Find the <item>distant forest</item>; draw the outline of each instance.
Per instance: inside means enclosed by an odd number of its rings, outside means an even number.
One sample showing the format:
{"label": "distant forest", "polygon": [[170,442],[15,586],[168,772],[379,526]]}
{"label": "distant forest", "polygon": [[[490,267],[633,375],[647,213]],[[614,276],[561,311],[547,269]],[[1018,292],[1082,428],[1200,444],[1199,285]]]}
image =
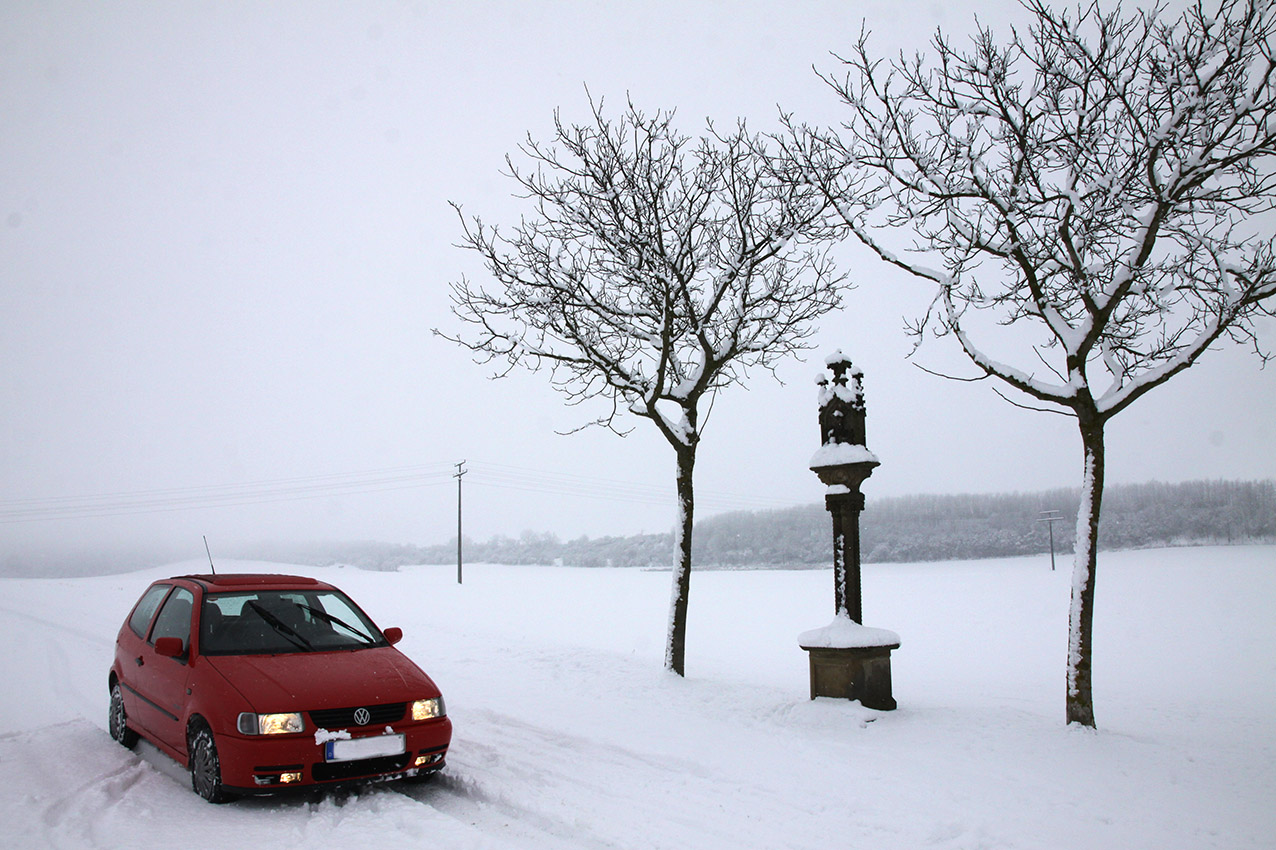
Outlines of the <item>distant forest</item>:
{"label": "distant forest", "polygon": [[[1050,552],[1049,529],[1041,519],[1043,511],[1056,511],[1063,518],[1052,524],[1057,553],[1071,553],[1079,492],[1060,488],[1046,492],[990,495],[932,495],[869,499],[860,522],[864,562],[904,562],[993,558]],[[1109,485],[1104,495],[1099,547],[1109,550],[1182,545],[1276,542],[1276,482],[1199,481],[1175,484]],[[695,524],[695,563],[700,569],[772,566],[816,568],[831,564],[831,522],[822,503],[784,509],[714,515]],[[464,561],[505,564],[558,564],[587,567],[668,567],[672,559],[672,533],[560,540],[554,535],[528,531],[516,538],[500,536],[484,541],[464,540]],[[246,552],[244,556],[317,564],[341,563],[373,569],[393,569],[401,565],[456,563],[456,538],[445,544],[424,546],[357,543]]]}

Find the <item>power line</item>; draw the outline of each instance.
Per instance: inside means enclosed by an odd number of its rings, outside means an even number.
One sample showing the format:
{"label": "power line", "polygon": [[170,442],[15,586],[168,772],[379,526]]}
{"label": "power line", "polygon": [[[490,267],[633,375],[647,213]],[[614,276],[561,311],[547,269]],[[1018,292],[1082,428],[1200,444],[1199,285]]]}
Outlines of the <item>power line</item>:
{"label": "power line", "polygon": [[445,463],[401,466],[343,473],[334,473],[251,482],[242,482],[218,485],[204,485],[137,491],[128,491],[80,496],[42,497],[14,500],[0,500],[0,510],[9,505],[34,505],[95,500],[126,499],[132,497],[151,497],[168,494],[178,494],[254,488],[279,485],[313,485],[325,482],[342,482],[369,476],[378,477],[387,475],[416,474],[433,471],[437,473],[445,470],[451,466]]}
{"label": "power line", "polygon": [[[677,502],[672,486],[649,485],[565,472],[550,472],[500,464],[483,463],[474,465],[472,483],[481,483],[491,487],[557,494],[672,507]],[[703,489],[698,487],[696,491],[697,506],[724,509],[759,509],[792,507],[792,500]]]}
{"label": "power line", "polygon": [[[441,486],[456,475],[454,463],[435,463],[217,485],[205,485],[84,495],[0,500],[0,524],[103,517],[228,507],[387,492]],[[673,507],[677,501],[672,488],[567,472],[539,470],[496,463],[472,463],[465,473],[471,475],[470,484],[489,488],[553,494],[570,497]],[[790,507],[791,501],[761,496],[697,489],[697,505],[703,509],[757,509]]]}
{"label": "power line", "polygon": [[211,485],[79,496],[0,501],[0,524],[61,519],[103,517],[268,503],[392,491],[442,485],[450,475],[447,463],[424,465],[220,485]]}

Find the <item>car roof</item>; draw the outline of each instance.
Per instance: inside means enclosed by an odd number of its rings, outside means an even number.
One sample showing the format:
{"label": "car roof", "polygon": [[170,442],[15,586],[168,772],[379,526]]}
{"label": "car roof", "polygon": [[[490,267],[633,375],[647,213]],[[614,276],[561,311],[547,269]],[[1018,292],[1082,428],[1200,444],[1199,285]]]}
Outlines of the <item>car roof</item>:
{"label": "car roof", "polygon": [[197,582],[204,586],[207,592],[215,592],[252,589],[256,590],[335,589],[333,586],[310,577],[280,574],[268,574],[233,573],[229,574],[197,574],[177,576],[172,580],[187,580]]}

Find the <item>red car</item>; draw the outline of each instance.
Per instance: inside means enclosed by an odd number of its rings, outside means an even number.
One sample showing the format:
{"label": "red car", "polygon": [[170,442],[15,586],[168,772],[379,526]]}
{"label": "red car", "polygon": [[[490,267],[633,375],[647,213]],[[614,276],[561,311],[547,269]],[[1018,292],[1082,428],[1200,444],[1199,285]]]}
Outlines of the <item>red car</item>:
{"label": "red car", "polygon": [[109,731],[115,741],[132,748],[141,735],[189,769],[194,790],[212,803],[247,794],[267,794],[290,788],[355,780],[403,778],[430,774],[443,768],[452,730],[441,693],[431,679],[392,645],[403,637],[400,628],[379,629],[358,606],[333,585],[297,575],[185,575],[155,582],[146,590],[119,631],[110,677]]}

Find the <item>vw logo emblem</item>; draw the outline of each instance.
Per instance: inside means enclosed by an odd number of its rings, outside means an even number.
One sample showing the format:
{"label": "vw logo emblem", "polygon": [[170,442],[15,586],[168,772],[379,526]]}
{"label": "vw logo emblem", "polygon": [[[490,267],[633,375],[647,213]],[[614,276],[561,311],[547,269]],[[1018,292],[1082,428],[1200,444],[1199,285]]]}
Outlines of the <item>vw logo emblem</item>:
{"label": "vw logo emblem", "polygon": [[353,717],[354,723],[358,725],[367,725],[371,720],[371,716],[369,710],[365,708],[359,708],[355,710]]}

